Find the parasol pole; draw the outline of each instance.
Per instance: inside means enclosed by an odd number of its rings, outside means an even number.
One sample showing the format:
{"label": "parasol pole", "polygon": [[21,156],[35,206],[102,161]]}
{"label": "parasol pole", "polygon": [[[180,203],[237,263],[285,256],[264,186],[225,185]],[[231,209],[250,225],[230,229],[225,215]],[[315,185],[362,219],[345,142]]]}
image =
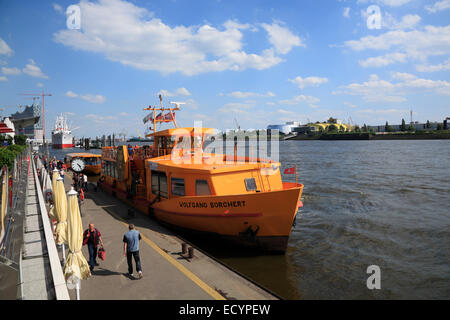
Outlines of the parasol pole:
{"label": "parasol pole", "polygon": [[61,245],[62,250],[63,262],[63,266],[66,262],[65,247],[64,243],[62,244]]}
{"label": "parasol pole", "polygon": [[76,299],[79,300],[80,300],[80,279],[77,279],[76,284]]}

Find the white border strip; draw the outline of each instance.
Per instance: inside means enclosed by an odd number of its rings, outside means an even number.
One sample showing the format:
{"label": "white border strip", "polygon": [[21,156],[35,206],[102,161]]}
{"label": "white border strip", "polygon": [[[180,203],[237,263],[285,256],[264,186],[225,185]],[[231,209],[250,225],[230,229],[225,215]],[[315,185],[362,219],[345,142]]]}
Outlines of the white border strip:
{"label": "white border strip", "polygon": [[[63,273],[59,257],[54,238],[51,225],[45,205],[43,194],[37,174],[33,158],[32,154],[29,159],[32,163],[35,180],[40,209],[44,230],[51,270],[56,297],[57,300],[70,300],[70,298]],[[36,159],[39,161],[41,159]]]}

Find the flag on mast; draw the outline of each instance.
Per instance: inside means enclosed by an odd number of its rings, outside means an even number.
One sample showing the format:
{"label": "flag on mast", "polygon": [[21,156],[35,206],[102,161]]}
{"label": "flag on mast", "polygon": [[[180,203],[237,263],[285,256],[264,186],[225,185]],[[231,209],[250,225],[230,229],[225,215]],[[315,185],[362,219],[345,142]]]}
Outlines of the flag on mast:
{"label": "flag on mast", "polygon": [[287,168],[284,170],[284,174],[294,174],[296,173],[295,168],[296,167],[290,167],[292,168]]}

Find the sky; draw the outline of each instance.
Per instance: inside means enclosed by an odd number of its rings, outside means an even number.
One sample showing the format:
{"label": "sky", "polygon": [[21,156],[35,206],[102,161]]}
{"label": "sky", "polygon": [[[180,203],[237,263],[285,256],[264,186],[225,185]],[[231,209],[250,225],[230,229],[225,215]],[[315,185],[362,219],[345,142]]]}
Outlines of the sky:
{"label": "sky", "polygon": [[19,110],[17,106],[33,103],[31,98],[18,93],[50,93],[45,99],[46,138],[50,138],[57,114],[63,113],[67,115],[75,137],[92,137],[120,133],[135,136],[145,134],[146,128],[142,120],[146,115],[145,106],[159,106],[158,94],[162,94],[164,106],[169,106],[171,101],[186,102],[176,114],[178,126],[193,126],[196,120],[204,126],[220,130],[235,129],[238,125],[243,129],[264,129],[270,124],[281,124],[287,121],[314,122],[334,117],[349,123],[362,125],[399,124],[403,118],[409,122],[411,109],[414,121],[441,121],[450,115],[450,0],[307,0],[299,1],[174,0],[24,1],[0,0],[0,106],[3,117]]}

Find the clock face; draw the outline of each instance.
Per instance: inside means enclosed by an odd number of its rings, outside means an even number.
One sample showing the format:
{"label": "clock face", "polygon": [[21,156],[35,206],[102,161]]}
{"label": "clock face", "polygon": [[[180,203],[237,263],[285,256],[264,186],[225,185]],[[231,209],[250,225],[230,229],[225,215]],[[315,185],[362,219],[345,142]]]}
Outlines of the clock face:
{"label": "clock face", "polygon": [[72,160],[71,167],[75,172],[79,172],[83,171],[85,167],[85,163],[83,159],[79,158],[76,158]]}

